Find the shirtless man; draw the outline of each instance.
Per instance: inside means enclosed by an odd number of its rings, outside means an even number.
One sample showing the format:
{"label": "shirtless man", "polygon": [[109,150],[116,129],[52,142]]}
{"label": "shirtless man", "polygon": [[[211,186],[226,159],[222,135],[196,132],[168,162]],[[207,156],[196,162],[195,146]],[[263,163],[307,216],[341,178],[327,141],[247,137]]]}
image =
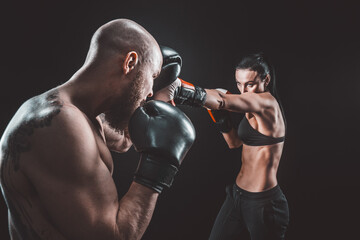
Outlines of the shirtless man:
{"label": "shirtless man", "polygon": [[[169,104],[157,101],[145,102],[146,98],[152,95],[153,80],[160,74],[162,67],[162,54],[156,41],[143,27],[132,21],[124,19],[117,19],[100,27],[93,36],[85,63],[66,83],[28,100],[20,107],[8,125],[1,139],[0,146],[0,178],[2,192],[8,207],[9,228],[11,239],[140,239],[149,223],[159,194],[163,188],[170,186],[178,167],[194,140],[195,134],[192,124],[182,112]],[[113,162],[110,151],[125,152],[131,147],[132,141],[141,155],[140,163],[131,186],[123,198],[119,199],[112,176]]]}

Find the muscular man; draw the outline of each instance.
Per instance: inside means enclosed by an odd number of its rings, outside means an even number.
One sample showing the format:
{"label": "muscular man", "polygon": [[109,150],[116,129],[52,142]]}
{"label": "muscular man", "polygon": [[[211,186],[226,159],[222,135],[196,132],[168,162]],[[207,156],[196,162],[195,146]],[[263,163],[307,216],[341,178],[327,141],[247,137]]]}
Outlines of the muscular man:
{"label": "muscular man", "polygon": [[[85,63],[66,83],[28,100],[21,106],[8,125],[1,139],[0,146],[0,176],[2,192],[8,206],[9,228],[12,239],[140,239],[149,223],[159,194],[163,188],[170,186],[180,164],[195,138],[195,133],[191,122],[181,111],[167,103],[152,101],[143,104],[148,96],[152,96],[153,80],[159,75],[162,65],[162,54],[156,41],[144,28],[132,21],[124,19],[118,19],[101,26],[93,36]],[[142,156],[132,184],[123,198],[119,199],[112,177],[113,163],[110,151],[126,152],[133,143]]]}

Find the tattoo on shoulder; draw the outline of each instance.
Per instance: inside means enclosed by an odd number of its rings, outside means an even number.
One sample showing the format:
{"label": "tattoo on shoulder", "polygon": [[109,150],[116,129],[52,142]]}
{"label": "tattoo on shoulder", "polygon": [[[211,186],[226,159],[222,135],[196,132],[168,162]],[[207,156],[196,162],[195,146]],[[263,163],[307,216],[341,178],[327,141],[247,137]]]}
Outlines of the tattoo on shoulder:
{"label": "tattoo on shoulder", "polygon": [[[50,126],[53,118],[60,113],[63,104],[59,97],[59,94],[57,90],[47,93],[47,96],[40,96],[37,98],[44,98],[42,99],[33,99],[30,106],[31,112],[25,113],[32,116],[21,120],[21,122],[12,132],[8,137],[7,144],[5,151],[5,159],[13,160],[14,166],[14,170],[17,171],[19,167],[19,159],[21,153],[30,151],[31,145],[29,140],[29,136],[31,136],[37,128],[42,128]],[[42,113],[42,110],[46,110],[46,113]]]}
{"label": "tattoo on shoulder", "polygon": [[19,117],[14,117],[13,129],[9,129],[9,134],[5,137],[4,145],[0,146],[3,154],[1,156],[0,177],[1,185],[7,206],[11,215],[11,225],[16,230],[16,234],[22,239],[49,239],[48,234],[45,230],[37,231],[38,227],[34,227],[34,223],[32,217],[28,211],[32,206],[31,199],[27,198],[16,186],[15,172],[18,172],[19,168],[20,155],[31,150],[31,146],[30,137],[36,129],[43,128],[50,126],[54,117],[59,114],[63,105],[59,95],[58,91],[54,90],[29,100],[24,105],[24,109],[20,112]]}

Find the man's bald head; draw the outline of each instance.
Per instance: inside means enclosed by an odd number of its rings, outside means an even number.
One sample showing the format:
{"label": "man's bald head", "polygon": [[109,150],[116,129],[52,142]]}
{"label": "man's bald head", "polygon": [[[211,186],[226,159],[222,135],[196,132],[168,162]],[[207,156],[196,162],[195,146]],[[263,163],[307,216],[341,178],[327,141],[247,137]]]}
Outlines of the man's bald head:
{"label": "man's bald head", "polygon": [[100,27],[94,34],[92,38],[90,47],[85,64],[89,64],[97,62],[103,62],[109,59],[120,55],[125,56],[129,51],[134,51],[138,53],[140,63],[149,60],[151,61],[151,55],[159,51],[159,47],[155,39],[141,26],[133,21],[126,19],[118,19],[109,22]]}
{"label": "man's bald head", "polygon": [[74,81],[86,83],[87,89],[95,89],[95,93],[98,95],[102,102],[97,112],[101,112],[105,114],[105,118],[112,128],[121,131],[125,129],[132,114],[148,97],[152,96],[153,91],[152,89],[154,80],[161,70],[162,62],[162,55],[159,46],[154,38],[140,25],[130,20],[124,19],[118,19],[109,22],[100,27],[94,34],[91,40],[90,48],[84,65],[76,76],[75,74]]}

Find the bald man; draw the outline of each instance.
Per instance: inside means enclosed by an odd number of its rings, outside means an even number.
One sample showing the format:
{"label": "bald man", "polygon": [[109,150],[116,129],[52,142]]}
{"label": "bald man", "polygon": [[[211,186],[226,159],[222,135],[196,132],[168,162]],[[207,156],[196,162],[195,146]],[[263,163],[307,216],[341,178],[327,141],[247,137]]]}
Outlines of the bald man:
{"label": "bald man", "polygon": [[[28,100],[21,106],[8,125],[1,139],[0,166],[2,192],[9,210],[9,228],[11,239],[140,239],[149,223],[159,194],[162,188],[156,181],[151,182],[151,177],[157,177],[151,170],[154,159],[145,163],[146,157],[142,157],[146,171],[139,166],[137,177],[123,198],[118,200],[116,188],[112,178],[113,162],[110,151],[125,152],[133,145],[127,130],[131,115],[152,93],[153,80],[159,75],[162,65],[162,54],[156,41],[143,27],[132,21],[124,19],[117,19],[100,27],[93,36],[85,63],[66,83]],[[142,116],[138,116],[131,125],[144,125]],[[143,133],[135,131],[134,138],[141,138]],[[160,105],[161,111],[168,111],[167,106]],[[138,139],[139,144],[136,148],[146,149]],[[160,107],[154,103],[149,108]]]}

